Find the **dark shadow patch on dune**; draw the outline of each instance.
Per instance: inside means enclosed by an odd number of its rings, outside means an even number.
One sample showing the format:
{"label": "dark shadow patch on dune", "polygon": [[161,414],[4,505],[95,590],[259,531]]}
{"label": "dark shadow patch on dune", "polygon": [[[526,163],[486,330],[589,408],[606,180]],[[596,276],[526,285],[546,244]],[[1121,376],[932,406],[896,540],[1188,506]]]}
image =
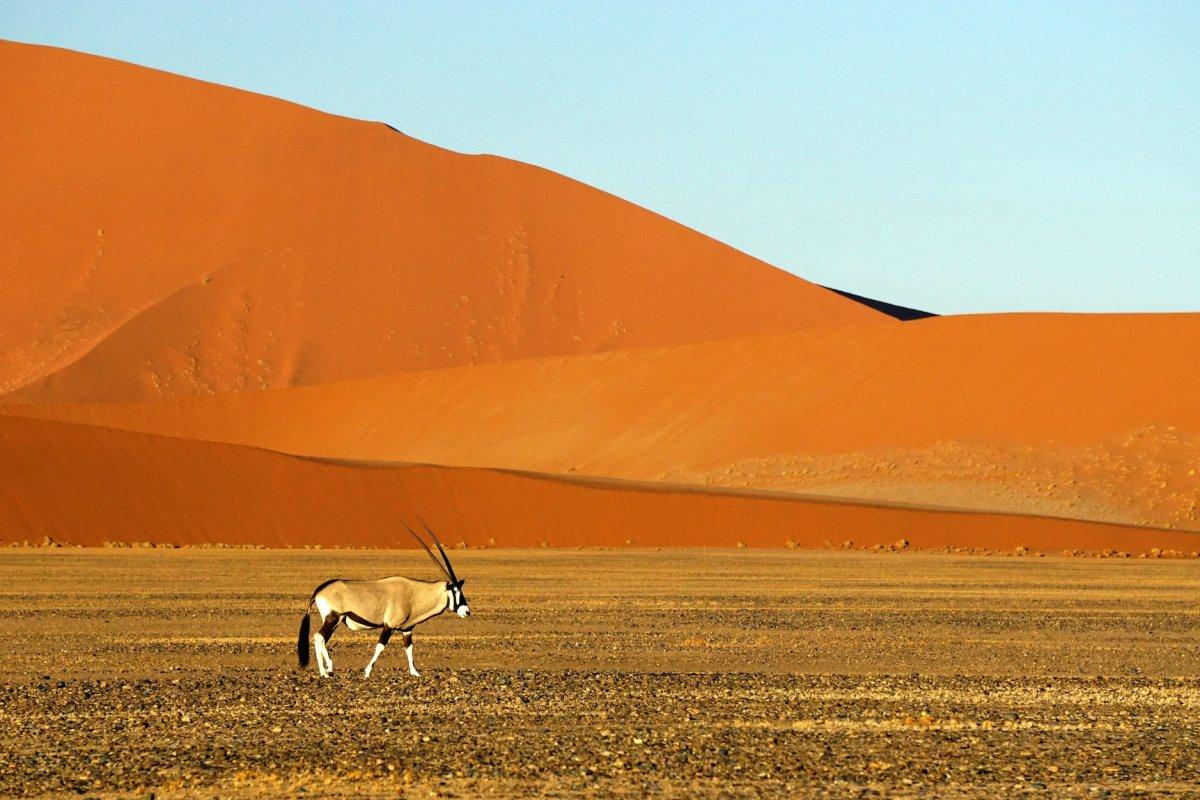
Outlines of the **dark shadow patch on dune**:
{"label": "dark shadow patch on dune", "polygon": [[904,321],[909,321],[938,316],[934,313],[902,306],[862,296],[827,286],[823,287],[842,296],[899,320]]}

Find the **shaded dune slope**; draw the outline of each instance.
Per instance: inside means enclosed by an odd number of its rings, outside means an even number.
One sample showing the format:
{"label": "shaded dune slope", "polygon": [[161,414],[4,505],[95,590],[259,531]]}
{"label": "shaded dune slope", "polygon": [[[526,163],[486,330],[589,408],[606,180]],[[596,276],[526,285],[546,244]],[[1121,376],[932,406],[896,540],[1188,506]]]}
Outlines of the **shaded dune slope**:
{"label": "shaded dune slope", "polygon": [[999,315],[935,318],[888,328],[871,326],[813,331],[797,335],[545,359],[394,375],[346,383],[217,397],[139,403],[8,406],[13,413],[262,447],[292,454],[372,461],[417,462],[822,494],[1193,528],[1199,496],[1200,374],[1178,368],[1200,350],[1200,315]]}
{"label": "shaded dune slope", "polygon": [[193,441],[49,421],[0,416],[0,542],[49,537],[61,542],[94,545],[107,541],[288,545],[409,546],[399,520],[419,513],[452,541],[503,546],[641,545],[702,546],[722,545],[781,546],[788,540],[812,548],[851,538],[860,546],[893,542],[902,535],[918,547],[962,546],[1147,550],[1156,547],[1190,551],[1200,544],[1198,535],[1047,518],[896,508],[611,483],[567,480],[489,470],[419,466],[370,467],[337,465],[234,445]]}
{"label": "shaded dune slope", "polygon": [[936,316],[937,314],[859,295],[832,287],[825,287],[840,295],[901,321],[911,321]]}
{"label": "shaded dune slope", "polygon": [[548,171],[502,158],[456,154],[418,141],[382,125],[330,115],[287,102],[98,57],[45,47],[0,43],[0,274],[22,291],[0,293],[0,393],[21,400],[113,400],[195,395],[316,383],[407,370],[792,331],[812,325],[891,322],[889,318],[623,200]]}

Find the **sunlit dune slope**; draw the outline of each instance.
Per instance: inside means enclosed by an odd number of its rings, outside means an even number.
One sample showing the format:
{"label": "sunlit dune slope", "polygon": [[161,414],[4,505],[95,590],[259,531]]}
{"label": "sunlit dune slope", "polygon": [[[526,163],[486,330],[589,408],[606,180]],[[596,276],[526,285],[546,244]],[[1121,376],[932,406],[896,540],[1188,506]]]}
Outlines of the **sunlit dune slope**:
{"label": "sunlit dune slope", "polygon": [[58,49],[0,42],[0,274],[0,393],[27,400],[145,399],[306,384],[416,369],[791,331],[813,325],[894,321],[874,311],[777,269],[653,213],[552,172],[502,158],[457,154],[417,141],[384,125],[334,116],[294,104],[98,57]]}
{"label": "sunlit dune slope", "polygon": [[514,362],[395,375],[341,384],[144,404],[12,406],[9,412],[249,445],[297,454],[356,460],[420,462],[822,494],[1195,528],[1200,500],[1200,374],[1188,367],[1200,347],[1200,315],[997,315],[935,318],[888,327],[861,326],[785,336]]}
{"label": "sunlit dune slope", "polygon": [[497,546],[572,545],[720,545],[783,546],[788,540],[810,548],[852,539],[858,547],[892,543],[902,537],[919,547],[943,546],[1120,549],[1141,552],[1157,547],[1189,552],[1200,545],[1200,535],[1045,518],[891,508],[549,478],[488,470],[418,466],[369,467],[331,464],[233,445],[193,441],[39,420],[0,416],[0,541],[40,541],[44,535],[63,543],[96,545],[106,541],[174,543],[241,543],[280,546],[311,544],[409,546],[399,520],[419,514],[453,542]]}
{"label": "sunlit dune slope", "polygon": [[[629,203],[545,170],[495,157],[461,155],[424,144],[387,127],[119,62],[49,48],[0,43],[0,343],[0,408],[9,531],[100,538],[164,538],[258,542],[394,544],[396,496],[503,543],[779,544],[907,537],[919,544],[1063,546],[1168,544],[1154,528],[1200,529],[1200,374],[1191,367],[1200,348],[1200,315],[989,315],[894,321],[921,313],[817,287]],[[1048,521],[1045,516],[1134,524],[1146,531]],[[1024,516],[933,511],[931,507],[1018,513]]]}

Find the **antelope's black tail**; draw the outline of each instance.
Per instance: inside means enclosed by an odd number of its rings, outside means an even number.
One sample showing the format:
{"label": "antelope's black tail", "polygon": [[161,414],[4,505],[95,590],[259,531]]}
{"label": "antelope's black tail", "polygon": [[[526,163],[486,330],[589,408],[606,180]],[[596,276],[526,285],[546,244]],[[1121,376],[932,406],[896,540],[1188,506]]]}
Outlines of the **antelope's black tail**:
{"label": "antelope's black tail", "polygon": [[300,624],[297,646],[298,663],[301,668],[305,668],[308,666],[310,657],[309,646],[310,620],[310,614],[306,612]]}

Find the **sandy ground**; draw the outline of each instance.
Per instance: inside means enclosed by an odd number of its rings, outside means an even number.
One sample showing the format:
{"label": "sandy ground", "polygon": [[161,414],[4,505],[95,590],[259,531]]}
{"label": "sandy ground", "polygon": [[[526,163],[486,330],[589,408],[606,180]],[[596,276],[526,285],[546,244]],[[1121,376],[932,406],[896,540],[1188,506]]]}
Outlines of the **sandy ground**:
{"label": "sandy ground", "polygon": [[408,678],[399,646],[385,652],[369,682],[360,674],[375,638],[341,630],[332,645],[339,674],[329,682],[295,668],[295,635],[307,594],[323,578],[433,573],[413,552],[8,550],[0,554],[0,614],[6,649],[0,664],[0,796],[231,796],[756,796],[1131,797],[1198,796],[1200,732],[1200,566],[1197,562],[770,551],[468,551],[455,554],[475,615],[471,620],[439,619],[418,630],[416,656],[423,678]]}

